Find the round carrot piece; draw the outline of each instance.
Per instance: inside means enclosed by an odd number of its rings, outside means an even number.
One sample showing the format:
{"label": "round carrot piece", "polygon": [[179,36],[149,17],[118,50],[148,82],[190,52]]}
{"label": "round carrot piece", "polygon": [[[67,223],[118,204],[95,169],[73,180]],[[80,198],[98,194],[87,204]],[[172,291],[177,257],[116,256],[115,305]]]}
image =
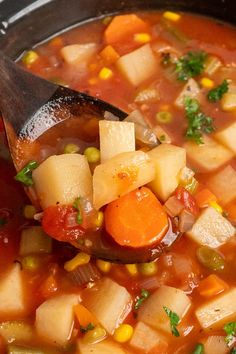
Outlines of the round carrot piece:
{"label": "round carrot piece", "polygon": [[168,218],[159,201],[149,188],[145,187],[142,187],[131,192],[107,205],[105,212],[105,226],[106,230],[119,245],[133,247],[135,248],[147,246],[161,240],[164,236],[168,229]]}

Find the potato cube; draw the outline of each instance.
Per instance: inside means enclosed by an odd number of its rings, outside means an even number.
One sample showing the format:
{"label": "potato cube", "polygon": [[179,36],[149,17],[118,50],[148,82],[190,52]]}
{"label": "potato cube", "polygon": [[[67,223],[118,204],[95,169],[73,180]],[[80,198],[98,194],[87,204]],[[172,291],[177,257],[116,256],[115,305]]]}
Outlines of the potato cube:
{"label": "potato cube", "polygon": [[117,64],[118,68],[133,86],[137,86],[143,82],[148,79],[156,72],[158,65],[157,61],[153,53],[150,45],[147,44],[123,56],[118,59]]}
{"label": "potato cube", "polygon": [[233,288],[227,292],[225,292],[221,295],[218,296],[212,300],[205,303],[196,309],[195,314],[200,324],[203,329],[207,329],[211,328],[222,329],[223,325],[232,320],[235,320],[236,312],[236,300],[235,302],[236,294],[236,288]]}
{"label": "potato cube", "polygon": [[165,306],[178,315],[181,321],[187,312],[191,305],[191,302],[187,295],[182,290],[172,287],[166,286],[162,286],[153,293],[145,302],[139,310],[138,319],[148,325],[158,330],[163,330],[164,332],[171,333],[170,319],[165,312],[163,307]]}
{"label": "potato cube", "polygon": [[183,88],[178,96],[175,101],[175,105],[180,108],[184,107],[184,101],[186,97],[194,98],[195,99],[199,99],[200,93],[200,88],[197,82],[193,79],[189,79],[185,86]]}
{"label": "potato cube", "polygon": [[193,142],[186,142],[184,145],[188,157],[193,163],[198,172],[204,172],[216,170],[233,158],[234,155],[232,151],[229,150],[217,142],[213,139],[206,136],[203,137],[204,144],[199,145]]}
{"label": "potato cube", "polygon": [[83,63],[87,61],[94,55],[97,50],[97,44],[95,43],[89,43],[85,44],[75,44],[64,46],[61,50],[61,54],[66,63],[71,64],[76,64]]}
{"label": "potato cube", "polygon": [[155,168],[153,163],[148,155],[142,151],[130,152],[122,153],[106,161],[95,168],[93,178],[93,184],[94,196],[93,203],[95,208],[99,210],[102,206],[111,202],[139,187],[144,185],[153,180],[155,176]]}
{"label": "potato cube", "polygon": [[163,201],[166,201],[168,198],[174,191],[177,187],[179,183],[179,175],[181,170],[186,164],[186,154],[185,149],[169,144],[162,144],[157,147],[151,150],[148,154],[151,159],[155,165],[156,173],[155,179],[149,184],[150,187],[157,196],[159,198]]}
{"label": "potato cube", "polygon": [[229,87],[228,92],[226,92],[223,96],[221,100],[221,108],[225,111],[229,112],[234,111],[236,110],[236,85],[232,83],[230,83]]}
{"label": "potato cube", "polygon": [[229,350],[229,348],[226,343],[225,338],[226,337],[222,336],[212,335],[214,336],[209,336],[206,340],[202,340],[202,342],[204,345],[204,354],[214,354],[218,353],[223,354],[227,354]]}
{"label": "potato cube", "polygon": [[98,343],[91,344],[89,343],[85,343],[81,340],[78,341],[78,346],[79,354],[125,354],[129,354],[129,352],[125,349],[121,348],[121,346],[114,342],[110,340],[105,340]]}
{"label": "potato cube", "polygon": [[222,245],[228,241],[235,233],[235,229],[229,221],[225,218],[217,211],[213,207],[209,207],[204,209],[194,224],[191,230],[188,231],[186,235],[199,244],[208,246],[212,248],[216,248]]}
{"label": "potato cube", "polygon": [[166,351],[168,346],[168,344],[165,337],[160,333],[148,326],[144,323],[140,321],[136,324],[133,335],[129,343],[131,347],[132,347],[136,348],[140,350],[144,353],[149,353],[150,351],[158,353],[160,352],[162,353]]}
{"label": "potato cube", "polygon": [[104,280],[97,282],[96,286],[95,286],[90,289],[85,291],[82,297],[83,299],[83,305],[91,311],[109,334],[113,334],[114,330],[121,324],[131,310],[132,302],[131,296],[126,289],[115,282],[109,278],[105,278]]}
{"label": "potato cube", "polygon": [[236,155],[236,122],[234,123],[233,123],[224,129],[218,132],[215,136],[216,139],[218,140],[229,149],[233,151]]}
{"label": "potato cube", "polygon": [[73,203],[77,197],[92,197],[92,178],[89,166],[85,156],[78,154],[63,154],[59,155],[51,156],[44,161],[38,168],[33,171],[33,179],[38,198],[43,209],[51,205],[56,205],[57,203],[64,204],[73,204]]}
{"label": "potato cube", "polygon": [[0,315],[5,314],[9,315],[14,314],[21,314],[26,310],[26,305],[24,299],[23,281],[21,271],[20,265],[17,263],[15,263],[4,277],[1,278],[0,285]]}
{"label": "potato cube", "polygon": [[26,322],[21,320],[16,320],[12,321],[8,321],[0,323],[0,335],[7,341],[5,342],[12,343],[13,341],[22,342],[27,342],[31,341],[34,333],[33,328],[33,326]]}
{"label": "potato cube", "polygon": [[100,120],[99,123],[100,150],[101,154],[101,161],[102,163],[107,160],[119,154],[124,152],[135,151],[135,128],[134,123],[128,122],[111,121],[105,120]]}
{"label": "potato cube", "polygon": [[212,177],[208,179],[207,184],[211,190],[216,196],[221,204],[224,205],[236,199],[236,171],[229,165],[222,170],[213,175]]}
{"label": "potato cube", "polygon": [[52,238],[45,234],[41,226],[32,226],[22,230],[21,236],[20,247],[19,254],[22,256],[33,253],[50,253],[52,248]]}
{"label": "potato cube", "polygon": [[79,296],[76,294],[68,294],[64,295],[60,295],[49,299],[44,302],[37,308],[36,313],[35,327],[38,334],[40,336],[52,344],[60,345],[64,345],[70,340],[71,332],[73,327],[74,315],[74,306],[79,303]]}

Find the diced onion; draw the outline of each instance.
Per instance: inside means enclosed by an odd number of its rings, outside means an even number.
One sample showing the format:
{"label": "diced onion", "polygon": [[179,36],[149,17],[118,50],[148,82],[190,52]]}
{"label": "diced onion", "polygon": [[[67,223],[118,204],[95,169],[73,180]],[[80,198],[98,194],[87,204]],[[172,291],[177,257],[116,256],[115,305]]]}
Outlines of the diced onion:
{"label": "diced onion", "polygon": [[90,263],[83,265],[79,266],[74,270],[70,272],[69,272],[67,276],[70,278],[74,285],[79,286],[84,285],[90,282],[93,282],[99,279],[100,279],[101,276],[96,266],[91,263]]}
{"label": "diced onion", "polygon": [[195,220],[195,218],[193,214],[188,212],[188,211],[184,209],[181,213],[180,215],[179,222],[179,228],[180,232],[186,232],[190,230],[194,224]]}
{"label": "diced onion", "polygon": [[168,198],[168,199],[165,203],[165,209],[169,216],[174,217],[180,214],[184,207],[182,203],[174,196],[172,196]]}

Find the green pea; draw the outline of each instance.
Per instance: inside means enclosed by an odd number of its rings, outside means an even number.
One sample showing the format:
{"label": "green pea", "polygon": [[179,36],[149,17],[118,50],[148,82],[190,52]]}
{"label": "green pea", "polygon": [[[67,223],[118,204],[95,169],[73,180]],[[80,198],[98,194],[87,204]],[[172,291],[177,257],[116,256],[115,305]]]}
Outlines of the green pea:
{"label": "green pea", "polygon": [[71,143],[67,144],[64,148],[64,149],[63,153],[66,154],[71,154],[78,153],[80,149],[78,145]]}
{"label": "green pea", "polygon": [[89,163],[96,163],[100,161],[100,151],[95,147],[89,147],[85,149],[84,154],[86,157]]}
{"label": "green pea", "polygon": [[167,111],[161,111],[156,114],[156,118],[157,122],[163,124],[167,124],[171,122],[173,117],[172,118],[172,113]]}
{"label": "green pea", "polygon": [[201,246],[203,247],[198,248],[196,254],[199,261],[202,265],[211,270],[217,271],[222,270],[224,269],[224,265],[225,266],[223,257],[215,250],[211,248],[206,246]]}
{"label": "green pea", "polygon": [[154,275],[156,274],[158,269],[157,267],[157,263],[155,262],[150,262],[148,263],[143,263],[138,265],[139,272],[143,275],[145,276],[149,276]]}

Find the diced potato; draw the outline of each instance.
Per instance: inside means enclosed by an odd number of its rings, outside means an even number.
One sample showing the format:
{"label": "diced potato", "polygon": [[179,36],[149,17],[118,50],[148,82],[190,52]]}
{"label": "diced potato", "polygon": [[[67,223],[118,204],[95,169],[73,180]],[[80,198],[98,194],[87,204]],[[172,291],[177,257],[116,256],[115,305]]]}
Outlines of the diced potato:
{"label": "diced potato", "polygon": [[229,150],[217,142],[213,139],[206,136],[204,136],[203,139],[204,144],[199,145],[193,142],[185,142],[184,146],[186,150],[188,158],[192,161],[198,171],[199,172],[203,172],[212,171],[219,168],[230,160],[231,160],[234,155],[232,151]]}
{"label": "diced potato", "polygon": [[185,86],[183,88],[178,96],[175,101],[175,105],[180,108],[182,108],[184,105],[184,101],[187,96],[191,98],[198,99],[199,99],[200,95],[200,88],[198,84],[193,78],[189,79]]}
{"label": "diced potato", "polygon": [[234,84],[230,84],[229,87],[228,92],[224,94],[221,100],[221,106],[224,111],[232,111],[236,110],[236,85]]}
{"label": "diced potato", "polygon": [[121,324],[131,310],[132,303],[132,299],[130,295],[126,289],[115,282],[109,278],[105,278],[104,280],[97,282],[96,286],[95,286],[90,289],[85,291],[83,295],[83,305],[91,311],[109,334],[113,334],[114,330]]}
{"label": "diced potato", "polygon": [[222,65],[222,63],[219,58],[218,58],[214,56],[208,56],[208,57],[205,63],[204,72],[205,73],[210,76],[214,74]]}
{"label": "diced potato", "polygon": [[26,322],[22,321],[18,321],[14,320],[16,321],[8,321],[0,323],[0,334],[8,343],[17,342],[30,342],[33,336],[33,328],[31,325]]}
{"label": "diced potato", "polygon": [[224,205],[236,199],[236,171],[229,165],[222,170],[213,175],[212,177],[207,180],[207,184],[211,190],[216,196],[221,204]]}
{"label": "diced potato", "polygon": [[225,292],[212,300],[204,304],[197,308],[195,314],[203,329],[215,328],[219,329],[223,327],[223,325],[232,320],[235,320],[236,312],[236,300],[235,302],[236,294],[236,288],[233,288],[227,292]]}
{"label": "diced potato", "polygon": [[119,69],[132,85],[137,86],[143,82],[148,79],[156,72],[158,65],[157,61],[153,53],[150,45],[147,44],[123,56],[117,61],[117,65]]}
{"label": "diced potato", "polygon": [[162,286],[151,295],[143,304],[140,308],[138,315],[138,319],[146,324],[158,330],[163,330],[164,332],[171,333],[170,320],[164,310],[163,306],[165,306],[178,315],[181,321],[187,312],[191,305],[191,302],[187,295],[181,290],[173,287],[166,286]]}
{"label": "diced potato", "polygon": [[124,152],[135,151],[135,128],[134,123],[128,122],[112,121],[104,120],[100,120],[99,123],[100,150],[101,154],[101,161],[102,163],[107,160],[119,154]]}
{"label": "diced potato", "polygon": [[216,248],[224,244],[235,234],[235,230],[231,223],[212,207],[207,207],[209,208],[204,209],[194,224],[191,230],[188,231],[186,235],[199,244],[208,246],[212,248]]}
{"label": "diced potato", "polygon": [[78,346],[79,354],[113,354],[129,354],[129,352],[125,349],[121,348],[121,346],[114,342],[110,340],[105,340],[101,342],[93,344],[87,344],[85,343],[81,340],[78,341]]}
{"label": "diced potato", "polygon": [[50,253],[52,249],[52,238],[45,234],[41,226],[33,226],[23,229],[23,230],[21,234],[20,247],[19,253],[22,257],[23,256],[33,253]]}
{"label": "diced potato", "polygon": [[168,346],[168,344],[165,337],[160,333],[155,330],[154,330],[142,322],[140,321],[136,324],[133,335],[129,343],[131,347],[138,348],[136,349],[142,350],[143,353],[148,353],[155,350],[157,354],[158,353],[160,352],[162,353],[166,351]]}
{"label": "diced potato", "polygon": [[24,296],[23,283],[21,271],[19,263],[15,263],[11,268],[9,272],[1,279],[0,284],[0,314],[5,314],[9,315],[14,314],[20,314],[24,312],[26,308],[26,305],[24,300]]}
{"label": "diced potato", "polygon": [[214,354],[218,353],[223,354],[227,354],[229,350],[229,348],[226,343],[225,338],[226,337],[222,336],[212,335],[214,336],[210,336],[205,340],[200,341],[204,344],[204,354]]}
{"label": "diced potato", "polygon": [[[45,354],[45,351],[38,348],[19,345],[9,344],[7,347],[7,354]],[[53,354],[55,352],[51,353]]]}
{"label": "diced potato", "polygon": [[64,46],[61,50],[61,54],[66,63],[71,64],[77,64],[86,62],[91,59],[92,56],[96,53],[97,49],[97,44],[95,43],[88,43],[86,44],[75,44]]}
{"label": "diced potato", "polygon": [[71,332],[73,327],[74,315],[74,306],[79,303],[79,296],[76,294],[67,294],[54,297],[49,299],[44,302],[37,308],[36,313],[35,327],[38,334],[40,336],[52,344],[59,345],[64,345],[70,340]]}
{"label": "diced potato", "polygon": [[179,183],[179,175],[181,170],[186,164],[186,154],[185,149],[169,144],[162,144],[148,152],[149,156],[155,165],[156,173],[155,179],[149,184],[150,187],[153,191],[162,201],[166,201],[168,198],[174,191],[177,187]]}
{"label": "diced potato", "polygon": [[57,155],[51,156],[44,161],[38,168],[33,171],[33,179],[38,198],[43,209],[51,205],[56,205],[57,203],[64,204],[73,204],[73,203],[77,197],[85,197],[87,198],[92,196],[92,178],[89,166],[85,156],[78,154],[63,154],[61,155]]}
{"label": "diced potato", "polygon": [[95,168],[93,178],[93,186],[94,196],[93,203],[95,208],[98,209],[104,205],[113,201],[133,190],[153,180],[155,176],[155,168],[153,163],[148,155],[142,151],[135,151],[133,152],[128,152],[117,155]]}
{"label": "diced potato", "polygon": [[226,128],[218,132],[215,136],[216,139],[218,140],[228,148],[234,152],[236,155],[236,122],[234,122]]}

